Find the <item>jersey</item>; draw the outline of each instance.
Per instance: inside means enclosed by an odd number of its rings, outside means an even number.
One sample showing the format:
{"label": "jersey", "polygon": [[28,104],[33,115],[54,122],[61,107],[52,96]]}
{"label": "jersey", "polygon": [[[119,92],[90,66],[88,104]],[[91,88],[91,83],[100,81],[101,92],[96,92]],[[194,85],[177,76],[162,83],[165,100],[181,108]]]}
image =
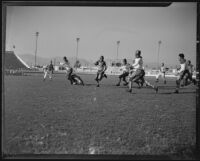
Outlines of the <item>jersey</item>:
{"label": "jersey", "polygon": [[66,61],[63,65],[65,68],[67,73],[71,72],[73,69],[70,65],[70,63],[66,63]]}
{"label": "jersey", "polygon": [[181,59],[180,66],[180,70],[179,68],[178,73],[181,73],[185,71],[186,69],[187,71],[187,64],[185,59],[183,59],[182,61]]}
{"label": "jersey", "polygon": [[160,69],[161,72],[164,73],[166,72],[166,68],[163,66],[161,66]]}
{"label": "jersey", "polygon": [[48,67],[49,72],[50,71],[53,71],[54,69],[53,64],[50,64]]}
{"label": "jersey", "polygon": [[106,70],[106,62],[105,61],[101,61],[99,60],[94,64],[98,66],[98,72],[102,72]]}
{"label": "jersey", "polygon": [[133,64],[132,65],[133,68],[138,69],[143,69],[143,62],[142,58],[135,58],[135,60]]}

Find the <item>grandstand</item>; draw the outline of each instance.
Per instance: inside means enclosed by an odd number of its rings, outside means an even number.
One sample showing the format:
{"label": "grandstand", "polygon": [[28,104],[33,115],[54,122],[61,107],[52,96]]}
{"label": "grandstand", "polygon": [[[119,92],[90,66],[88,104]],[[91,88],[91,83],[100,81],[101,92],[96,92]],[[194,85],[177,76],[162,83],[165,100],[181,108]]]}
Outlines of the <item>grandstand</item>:
{"label": "grandstand", "polygon": [[20,70],[29,69],[30,67],[18,56],[13,52],[15,51],[6,51],[4,55],[4,66],[5,70]]}
{"label": "grandstand", "polygon": [[14,51],[6,51],[4,55],[3,56],[4,74],[7,75],[27,75],[23,72],[26,71],[31,68],[19,57],[19,56],[14,53]]}

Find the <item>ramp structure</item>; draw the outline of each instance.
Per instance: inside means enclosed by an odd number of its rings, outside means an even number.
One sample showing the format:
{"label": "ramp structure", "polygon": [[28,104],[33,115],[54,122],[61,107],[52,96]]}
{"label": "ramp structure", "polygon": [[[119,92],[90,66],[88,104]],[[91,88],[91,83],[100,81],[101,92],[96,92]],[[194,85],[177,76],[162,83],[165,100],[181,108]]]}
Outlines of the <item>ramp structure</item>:
{"label": "ramp structure", "polygon": [[12,69],[16,70],[21,69],[30,69],[30,67],[18,56],[13,52],[15,51],[6,51],[4,57],[4,65],[5,69]]}

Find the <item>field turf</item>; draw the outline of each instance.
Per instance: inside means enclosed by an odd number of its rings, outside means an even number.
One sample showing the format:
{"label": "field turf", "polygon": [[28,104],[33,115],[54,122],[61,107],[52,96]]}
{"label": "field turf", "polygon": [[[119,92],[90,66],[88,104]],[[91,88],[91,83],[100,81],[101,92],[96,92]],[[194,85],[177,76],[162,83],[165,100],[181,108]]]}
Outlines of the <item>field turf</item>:
{"label": "field turf", "polygon": [[[71,85],[63,74],[55,74],[51,82],[48,78],[44,83],[42,79],[42,74],[37,74],[26,76],[4,76],[4,95],[5,99],[3,111],[4,121],[3,137],[4,145],[3,150],[5,154],[104,154],[167,155],[178,155],[184,158],[193,158],[193,152],[195,148],[196,140],[196,87],[192,85],[182,88],[179,94],[174,94],[175,84],[174,78],[167,78],[167,85],[163,84],[162,79],[158,84],[159,90],[157,94],[153,89],[146,87],[139,89],[134,85],[132,93],[126,92],[127,87],[122,85],[118,87],[115,86],[118,80],[117,76],[109,76],[101,82],[100,87],[96,87],[96,82],[94,81],[95,75],[80,75],[85,82],[85,86]],[[147,77],[146,79],[154,84],[155,78]]]}

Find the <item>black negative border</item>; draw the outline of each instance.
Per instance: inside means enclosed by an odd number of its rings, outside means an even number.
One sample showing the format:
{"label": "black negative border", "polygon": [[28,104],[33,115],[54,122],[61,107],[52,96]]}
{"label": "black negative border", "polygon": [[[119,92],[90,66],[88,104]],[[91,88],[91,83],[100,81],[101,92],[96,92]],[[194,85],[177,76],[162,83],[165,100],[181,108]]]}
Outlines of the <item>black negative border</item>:
{"label": "black negative border", "polygon": [[[115,0],[115,1],[111,0],[105,1],[91,1],[87,0],[83,1],[81,0],[77,1],[71,1],[67,0],[63,1],[55,1],[51,0],[41,1],[12,1],[8,0],[2,2],[2,52],[1,63],[2,71],[1,69],[2,75],[2,97],[1,95],[2,103],[2,107],[5,104],[4,99],[4,73],[3,75],[4,67],[5,42],[6,34],[6,6],[91,6],[96,7],[94,6],[105,7],[145,7],[165,7],[169,6],[173,2],[197,2],[197,29],[196,44],[197,42],[196,49],[196,64],[197,70],[199,73],[200,65],[200,56],[199,54],[200,50],[199,46],[200,30],[200,3],[198,0],[184,1],[177,1],[165,0],[161,1],[157,0],[151,1],[152,0],[146,1],[138,1],[134,0],[130,1]],[[3,138],[2,134],[1,140],[2,144],[1,145],[1,157],[4,159],[69,159],[67,160],[73,159],[82,160],[89,159],[94,160],[92,159],[107,160],[146,160],[157,160],[161,159],[163,160],[174,159],[178,159],[173,156],[169,156],[161,155],[163,156],[141,155],[80,155],[72,154],[68,155],[68,154],[64,155],[64,154],[59,155],[55,154],[37,154],[39,155],[31,154],[26,154],[8,155],[3,152],[3,149],[5,144]],[[199,160],[200,156],[198,153],[200,150],[200,141],[199,137],[200,131],[200,114],[199,99],[200,91],[199,89],[200,85],[199,78],[199,74],[197,74],[198,86],[196,93],[196,145],[195,158]],[[4,131],[4,108],[2,108],[2,122],[1,126],[2,126],[1,130]]]}

